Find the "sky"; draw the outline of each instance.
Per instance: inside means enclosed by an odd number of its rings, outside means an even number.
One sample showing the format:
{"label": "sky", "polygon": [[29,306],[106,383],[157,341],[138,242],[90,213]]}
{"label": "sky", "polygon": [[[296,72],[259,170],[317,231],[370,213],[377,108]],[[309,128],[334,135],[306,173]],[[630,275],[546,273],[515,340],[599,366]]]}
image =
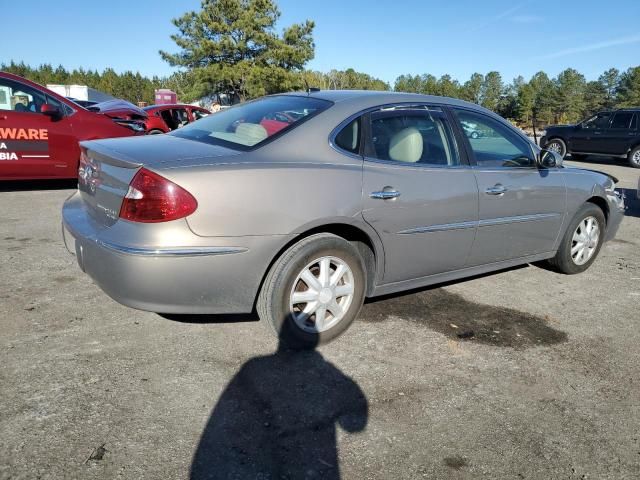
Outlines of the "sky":
{"label": "sky", "polygon": [[[559,0],[518,1],[500,0],[467,1],[390,0],[277,0],[282,15],[278,25],[279,32],[287,25],[309,19],[314,20],[315,57],[306,67],[322,71],[353,68],[393,84],[398,75],[431,73],[437,76],[448,74],[464,83],[474,72],[486,73],[497,69],[507,82],[519,75],[529,78],[541,69],[553,76],[568,67],[575,68],[592,81],[611,66],[621,70],[640,65],[640,34],[637,25],[640,18],[640,0],[593,1]],[[6,17],[0,35],[0,62],[21,61],[33,65],[44,63],[61,64],[67,68],[131,70],[147,75],[168,75],[175,70],[160,58],[157,50],[178,51],[169,35],[178,32],[170,20],[187,11],[200,8],[200,0],[111,0],[107,1],[79,0],[23,0],[11,8],[18,8],[20,18],[32,20],[15,22]]]}

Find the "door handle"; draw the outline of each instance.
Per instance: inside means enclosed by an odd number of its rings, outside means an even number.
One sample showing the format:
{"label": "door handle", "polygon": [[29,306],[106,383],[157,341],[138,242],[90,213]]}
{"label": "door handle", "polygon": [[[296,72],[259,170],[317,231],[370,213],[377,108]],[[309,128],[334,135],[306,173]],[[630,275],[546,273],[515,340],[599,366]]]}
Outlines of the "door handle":
{"label": "door handle", "polygon": [[507,188],[500,184],[496,184],[495,186],[487,188],[485,191],[486,194],[493,195],[498,195],[496,196],[503,195],[506,191],[507,193]]}
{"label": "door handle", "polygon": [[394,190],[385,190],[381,191],[371,192],[369,196],[373,199],[393,199],[398,197],[402,194],[398,191]]}
{"label": "door handle", "polygon": [[596,131],[592,133],[595,135],[601,135],[602,133],[603,132]]}
{"label": "door handle", "polygon": [[6,120],[7,118],[7,116],[5,115],[0,115],[0,120]]}

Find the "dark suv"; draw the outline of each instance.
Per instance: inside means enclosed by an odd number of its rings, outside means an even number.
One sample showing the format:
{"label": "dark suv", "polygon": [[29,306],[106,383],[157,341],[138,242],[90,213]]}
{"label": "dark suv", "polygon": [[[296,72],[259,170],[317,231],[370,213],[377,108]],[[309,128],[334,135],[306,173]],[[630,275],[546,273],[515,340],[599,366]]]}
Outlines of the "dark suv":
{"label": "dark suv", "polygon": [[565,156],[570,153],[573,159],[579,160],[589,155],[594,155],[627,158],[631,167],[640,168],[640,107],[610,111],[603,111],[575,125],[551,126],[546,129],[546,134],[541,140],[541,146]]}

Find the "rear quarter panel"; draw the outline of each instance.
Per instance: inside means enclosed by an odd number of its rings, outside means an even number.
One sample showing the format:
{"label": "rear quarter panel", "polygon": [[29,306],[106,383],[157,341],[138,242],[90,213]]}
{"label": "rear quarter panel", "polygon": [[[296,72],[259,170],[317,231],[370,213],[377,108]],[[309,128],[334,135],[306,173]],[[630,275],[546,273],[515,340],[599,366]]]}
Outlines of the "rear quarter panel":
{"label": "rear quarter panel", "polygon": [[201,236],[286,235],[298,232],[309,224],[339,222],[341,218],[347,223],[354,223],[354,217],[359,216],[361,209],[361,187],[362,163],[335,164],[319,163],[242,163],[237,164],[197,167],[187,170],[176,169],[162,173],[191,192],[198,201],[198,210],[186,219],[194,233]]}

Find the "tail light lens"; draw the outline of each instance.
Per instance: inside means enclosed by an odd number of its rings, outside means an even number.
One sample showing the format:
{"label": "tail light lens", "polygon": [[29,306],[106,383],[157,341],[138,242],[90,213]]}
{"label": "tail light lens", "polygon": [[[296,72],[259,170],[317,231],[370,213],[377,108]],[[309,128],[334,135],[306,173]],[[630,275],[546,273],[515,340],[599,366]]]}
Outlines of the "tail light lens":
{"label": "tail light lens", "polygon": [[192,214],[197,208],[197,201],[187,190],[159,175],[142,167],[136,174],[130,183],[128,191],[123,201],[120,212],[120,218],[135,222],[154,223],[176,220]]}

